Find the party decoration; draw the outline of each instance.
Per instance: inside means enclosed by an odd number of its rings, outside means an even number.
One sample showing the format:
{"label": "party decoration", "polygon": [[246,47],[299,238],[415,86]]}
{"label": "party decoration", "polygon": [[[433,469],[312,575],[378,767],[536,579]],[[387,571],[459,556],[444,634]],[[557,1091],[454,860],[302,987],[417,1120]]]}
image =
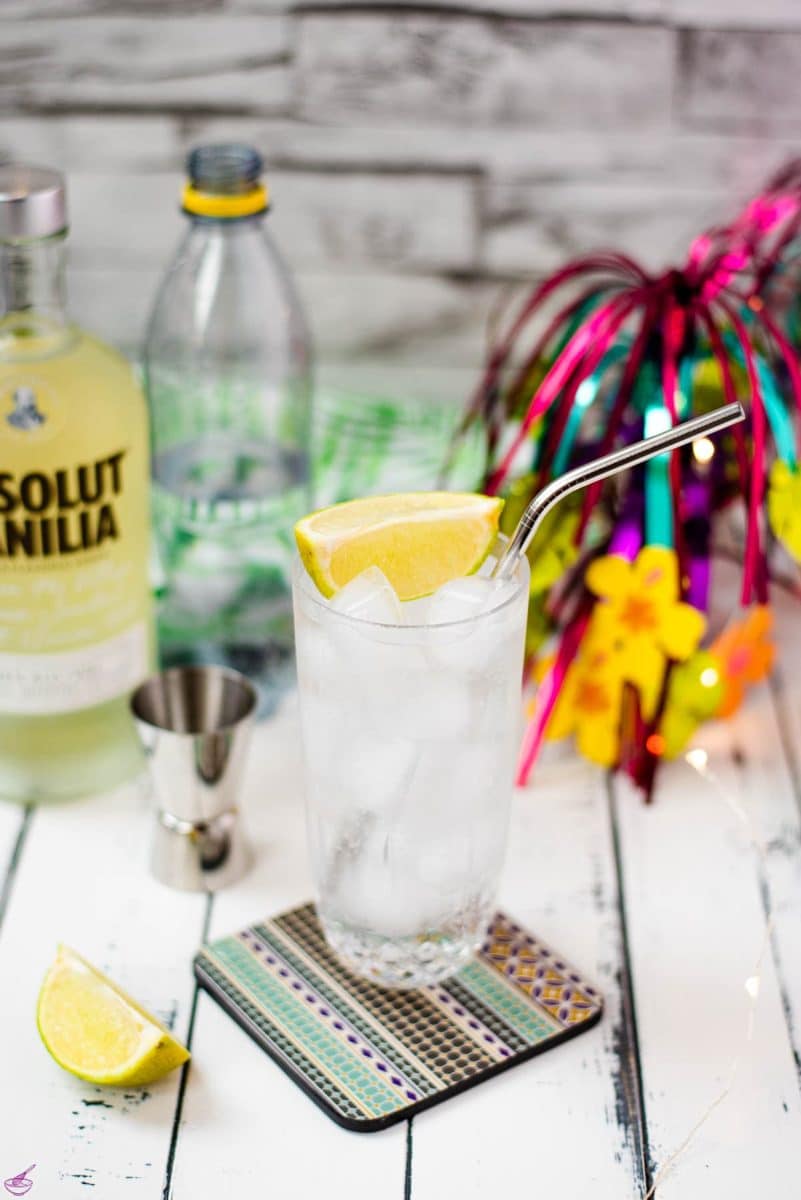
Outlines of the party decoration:
{"label": "party decoration", "polygon": [[574,733],[580,752],[591,761],[607,768],[616,762],[619,751],[619,716],[624,681],[613,654],[600,641],[588,636],[567,672],[548,727],[548,737],[557,740]]}
{"label": "party decoration", "polygon": [[795,559],[801,562],[801,473],[782,459],[778,459],[773,465],[769,473],[768,512],[771,528],[776,536]]}
{"label": "party decoration", "polygon": [[585,584],[600,600],[593,613],[594,637],[611,648],[617,660],[622,678],[635,685],[639,691],[645,715],[651,716],[656,708],[667,662],[685,660],[696,646],[704,630],[705,620],[702,614],[690,604],[680,602],[678,564],[675,552],[661,546],[644,546],[632,564],[618,554],[596,559],[586,571]]}
{"label": "party decoration", "polygon": [[775,647],[770,636],[773,625],[773,615],[767,606],[756,606],[742,619],[734,623],[719,636],[710,649],[719,665],[723,694],[715,713],[722,717],[730,716],[741,704],[748,686],[765,678],[773,665],[775,654]]}
{"label": "party decoration", "polygon": [[[737,398],[747,408],[747,422],[713,443],[706,439],[649,463],[612,484],[596,485],[555,512],[531,548],[532,574],[527,678],[538,681],[519,766],[519,783],[526,780],[544,739],[572,735],[586,758],[627,772],[650,798],[659,761],[681,753],[703,720],[735,711],[749,686],[766,676],[774,657],[770,636],[768,551],[774,537],[801,563],[801,476],[796,425],[801,408],[801,374],[797,354],[801,322],[801,160],[787,167],[729,224],[705,232],[694,241],[682,266],[653,275],[627,255],[606,250],[574,260],[535,287],[495,340],[462,428],[482,423],[490,450],[485,490],[508,496],[504,527],[509,531],[536,490],[575,465]],[[728,629],[710,627],[714,522],[732,504],[745,505],[741,592],[742,617],[732,613]],[[798,286],[788,286],[792,267],[798,266]]]}
{"label": "party decoration", "polygon": [[671,673],[664,710],[659,730],[664,742],[663,756],[669,759],[677,757],[686,747],[699,725],[718,713],[724,694],[721,664],[716,655],[700,649],[685,662],[675,667]]}

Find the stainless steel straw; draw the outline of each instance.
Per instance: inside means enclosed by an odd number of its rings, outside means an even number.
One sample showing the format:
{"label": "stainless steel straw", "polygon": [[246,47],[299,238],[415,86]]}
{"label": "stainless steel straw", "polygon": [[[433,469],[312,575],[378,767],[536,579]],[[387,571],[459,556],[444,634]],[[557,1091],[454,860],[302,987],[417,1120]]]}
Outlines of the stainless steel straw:
{"label": "stainless steel straw", "polygon": [[676,425],[667,430],[623,447],[604,456],[586,463],[553,480],[534,496],[523,514],[506,550],[492,574],[495,579],[508,578],[512,573],[519,556],[524,553],[546,513],[565,496],[590,484],[607,478],[624,470],[641,464],[658,454],[669,451],[689,442],[718,432],[744,419],[745,413],[741,403],[735,402]]}

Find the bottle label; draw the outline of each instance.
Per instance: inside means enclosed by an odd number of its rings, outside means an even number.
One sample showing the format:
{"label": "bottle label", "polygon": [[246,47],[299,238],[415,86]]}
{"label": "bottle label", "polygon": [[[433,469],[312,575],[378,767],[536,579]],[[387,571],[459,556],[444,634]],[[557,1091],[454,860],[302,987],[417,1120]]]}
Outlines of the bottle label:
{"label": "bottle label", "polygon": [[12,471],[0,470],[0,556],[12,560],[40,560],[62,557],[100,548],[106,540],[119,538],[119,522],[114,503],[122,492],[125,450],[120,449],[104,458],[72,467],[62,467],[52,471],[35,470],[16,476]]}
{"label": "bottle label", "polygon": [[140,621],[122,633],[77,651],[33,655],[0,653],[0,712],[28,715],[41,715],[71,712],[102,703],[133,689],[147,673],[148,655],[148,640],[145,622]]}
{"label": "bottle label", "polygon": [[81,336],[64,356],[44,357],[24,370],[0,364],[0,714],[60,714],[98,705],[130,691],[147,674],[149,661],[148,508],[147,428],[144,402],[126,363],[91,339]]}

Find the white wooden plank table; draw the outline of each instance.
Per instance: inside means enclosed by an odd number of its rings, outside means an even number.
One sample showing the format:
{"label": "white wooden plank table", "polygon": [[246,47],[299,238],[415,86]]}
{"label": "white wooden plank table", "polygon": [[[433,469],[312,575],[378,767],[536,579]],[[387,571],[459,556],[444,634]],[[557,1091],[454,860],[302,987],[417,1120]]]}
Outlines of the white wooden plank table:
{"label": "white wooden plank table", "polygon": [[[243,882],[209,900],[165,890],[146,875],[148,801],[142,785],[86,802],[29,812],[0,805],[0,1181],[35,1163],[31,1200],[73,1200],[93,1194],[105,1200],[198,1200],[331,1197],[335,1200],[482,1198],[514,1189],[572,1197],[586,1193],[603,1200],[642,1200],[652,1186],[659,1200],[740,1200],[774,1192],[793,1195],[801,1188],[801,764],[801,615],[793,602],[778,594],[783,671],[772,684],[760,687],[733,721],[700,731],[711,774],[704,777],[682,760],[662,771],[655,803],[647,808],[630,789],[566,755],[541,764],[531,788],[517,794],[500,904],[570,957],[605,990],[606,1012],[600,1025],[566,1044],[382,1134],[353,1135],[332,1124],[208,998],[194,988],[189,964],[199,942],[306,899],[309,894],[295,702],[257,732],[244,792],[258,863]],[[38,985],[59,940],[73,944],[137,995],[192,1044],[192,1066],[147,1089],[100,1090],[74,1080],[53,1066],[39,1042],[34,1017]],[[671,1169],[659,1174],[704,1113],[725,1092]],[[753,1004],[745,988],[762,953],[759,996]]]}

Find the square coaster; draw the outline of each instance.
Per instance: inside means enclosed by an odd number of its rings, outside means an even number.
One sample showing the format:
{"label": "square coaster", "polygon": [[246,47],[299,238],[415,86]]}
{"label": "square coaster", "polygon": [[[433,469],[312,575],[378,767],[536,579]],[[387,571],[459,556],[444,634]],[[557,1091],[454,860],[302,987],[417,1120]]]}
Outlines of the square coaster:
{"label": "square coaster", "polygon": [[348,1129],[367,1132],[386,1128],[487,1079],[590,1028],[602,1016],[603,998],[564,958],[499,911],[492,920],[483,946],[468,965],[444,983],[413,990],[389,990],[362,980],[344,967],[326,942],[312,904],[306,904],[205,946],[194,959],[196,980],[330,1117]]}

